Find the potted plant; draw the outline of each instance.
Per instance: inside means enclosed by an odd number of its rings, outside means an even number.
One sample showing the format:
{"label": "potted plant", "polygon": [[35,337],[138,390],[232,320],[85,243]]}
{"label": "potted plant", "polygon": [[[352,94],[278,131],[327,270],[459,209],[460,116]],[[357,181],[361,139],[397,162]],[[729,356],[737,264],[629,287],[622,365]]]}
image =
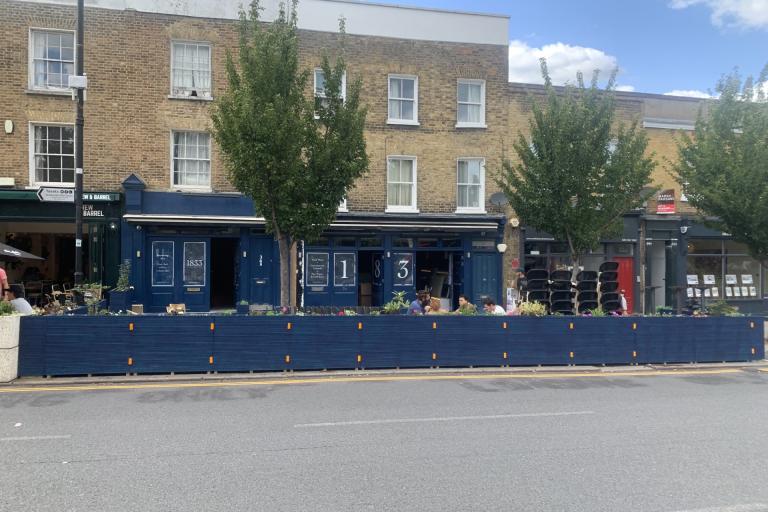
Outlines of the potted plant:
{"label": "potted plant", "polygon": [[242,300],[237,304],[236,309],[237,314],[246,315],[250,314],[250,305],[248,301],[246,300]]}
{"label": "potted plant", "polygon": [[131,307],[133,291],[133,287],[130,283],[131,264],[131,260],[126,260],[119,265],[119,273],[117,282],[115,286],[109,293],[109,312],[128,311]]}
{"label": "potted plant", "polygon": [[404,309],[407,313],[408,304],[406,300],[406,292],[402,291],[393,292],[393,299],[382,307],[381,314],[402,314]]}

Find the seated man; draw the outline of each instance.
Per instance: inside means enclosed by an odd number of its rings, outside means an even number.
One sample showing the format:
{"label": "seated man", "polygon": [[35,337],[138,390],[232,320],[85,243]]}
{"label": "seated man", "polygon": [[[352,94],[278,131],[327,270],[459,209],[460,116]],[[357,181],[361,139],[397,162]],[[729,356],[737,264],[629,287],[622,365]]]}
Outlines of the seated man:
{"label": "seated man", "polygon": [[24,297],[23,287],[17,284],[12,284],[8,290],[8,299],[16,311],[22,315],[30,315],[34,314],[34,310],[27,300]]}
{"label": "seated man", "polygon": [[476,307],[471,303],[466,295],[460,294],[458,300],[459,306],[455,312],[455,313],[460,314],[472,314],[476,313]]}
{"label": "seated man", "polygon": [[500,306],[496,305],[494,300],[490,298],[485,298],[483,302],[484,304],[484,309],[486,314],[493,315],[505,315],[506,313],[504,309]]}
{"label": "seated man", "polygon": [[420,291],[422,292],[418,292],[417,297],[410,305],[408,309],[408,315],[425,315],[425,305],[428,304],[428,300],[429,298],[426,292]]}

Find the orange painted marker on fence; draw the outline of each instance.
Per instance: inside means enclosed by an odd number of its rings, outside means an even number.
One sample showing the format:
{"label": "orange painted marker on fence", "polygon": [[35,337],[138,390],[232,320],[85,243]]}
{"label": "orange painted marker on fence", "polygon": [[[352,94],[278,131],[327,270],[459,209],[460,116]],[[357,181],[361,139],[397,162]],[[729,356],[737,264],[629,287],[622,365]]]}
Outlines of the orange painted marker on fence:
{"label": "orange painted marker on fence", "polygon": [[432,355],[432,360],[437,360],[437,355],[438,354],[434,353]]}
{"label": "orange painted marker on fence", "polygon": [[358,324],[358,330],[362,330],[363,328],[363,324],[364,323],[360,322]]}
{"label": "orange painted marker on fence", "polygon": [[574,329],[574,323],[570,322],[572,323],[569,323],[569,329],[572,330]]}
{"label": "orange painted marker on fence", "polygon": [[215,330],[215,323],[211,322],[210,325],[210,330],[213,331]]}
{"label": "orange painted marker on fence", "polygon": [[285,363],[288,364],[291,362],[291,357],[290,355],[286,355],[285,358]]}
{"label": "orange painted marker on fence", "polygon": [[357,358],[357,362],[358,364],[362,362],[362,355],[359,355],[358,353]]}
{"label": "orange painted marker on fence", "polygon": [[214,358],[215,357],[211,356],[209,358],[209,364],[212,365],[214,364]]}
{"label": "orange painted marker on fence", "polygon": [[507,322],[503,322],[503,329],[507,329]]}
{"label": "orange painted marker on fence", "polygon": [[128,359],[128,366],[132,366],[133,364],[133,360],[130,356]]}
{"label": "orange painted marker on fence", "polygon": [[437,323],[435,322],[433,322],[432,327],[433,329],[437,329]]}
{"label": "orange painted marker on fence", "polygon": [[506,359],[504,360],[508,359],[508,354],[507,352],[503,352],[503,359]]}
{"label": "orange painted marker on fence", "polygon": [[134,330],[134,325],[131,321],[131,323],[129,323],[129,331],[133,332]]}
{"label": "orange painted marker on fence", "polygon": [[632,326],[632,330],[637,330],[637,323],[633,323]]}
{"label": "orange painted marker on fence", "polygon": [[287,324],[287,330],[291,330],[292,328],[292,324],[293,323],[289,322]]}

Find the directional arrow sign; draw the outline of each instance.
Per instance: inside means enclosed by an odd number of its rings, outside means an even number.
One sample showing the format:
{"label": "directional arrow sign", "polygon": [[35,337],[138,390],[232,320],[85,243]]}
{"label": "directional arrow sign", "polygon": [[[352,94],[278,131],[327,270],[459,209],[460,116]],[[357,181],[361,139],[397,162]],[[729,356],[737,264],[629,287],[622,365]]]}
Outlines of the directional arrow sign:
{"label": "directional arrow sign", "polygon": [[65,202],[74,203],[74,198],[75,192],[73,188],[64,188],[42,187],[38,189],[37,194],[38,199],[43,202]]}

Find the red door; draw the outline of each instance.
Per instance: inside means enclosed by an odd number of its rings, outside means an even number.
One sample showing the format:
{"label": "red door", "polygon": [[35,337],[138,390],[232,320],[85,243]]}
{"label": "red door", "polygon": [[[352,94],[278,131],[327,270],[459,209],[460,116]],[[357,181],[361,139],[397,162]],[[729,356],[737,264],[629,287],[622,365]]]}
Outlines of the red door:
{"label": "red door", "polygon": [[618,273],[619,288],[625,291],[625,295],[627,302],[628,313],[632,313],[634,309],[634,295],[633,291],[634,281],[634,257],[615,257],[613,260],[619,264]]}

